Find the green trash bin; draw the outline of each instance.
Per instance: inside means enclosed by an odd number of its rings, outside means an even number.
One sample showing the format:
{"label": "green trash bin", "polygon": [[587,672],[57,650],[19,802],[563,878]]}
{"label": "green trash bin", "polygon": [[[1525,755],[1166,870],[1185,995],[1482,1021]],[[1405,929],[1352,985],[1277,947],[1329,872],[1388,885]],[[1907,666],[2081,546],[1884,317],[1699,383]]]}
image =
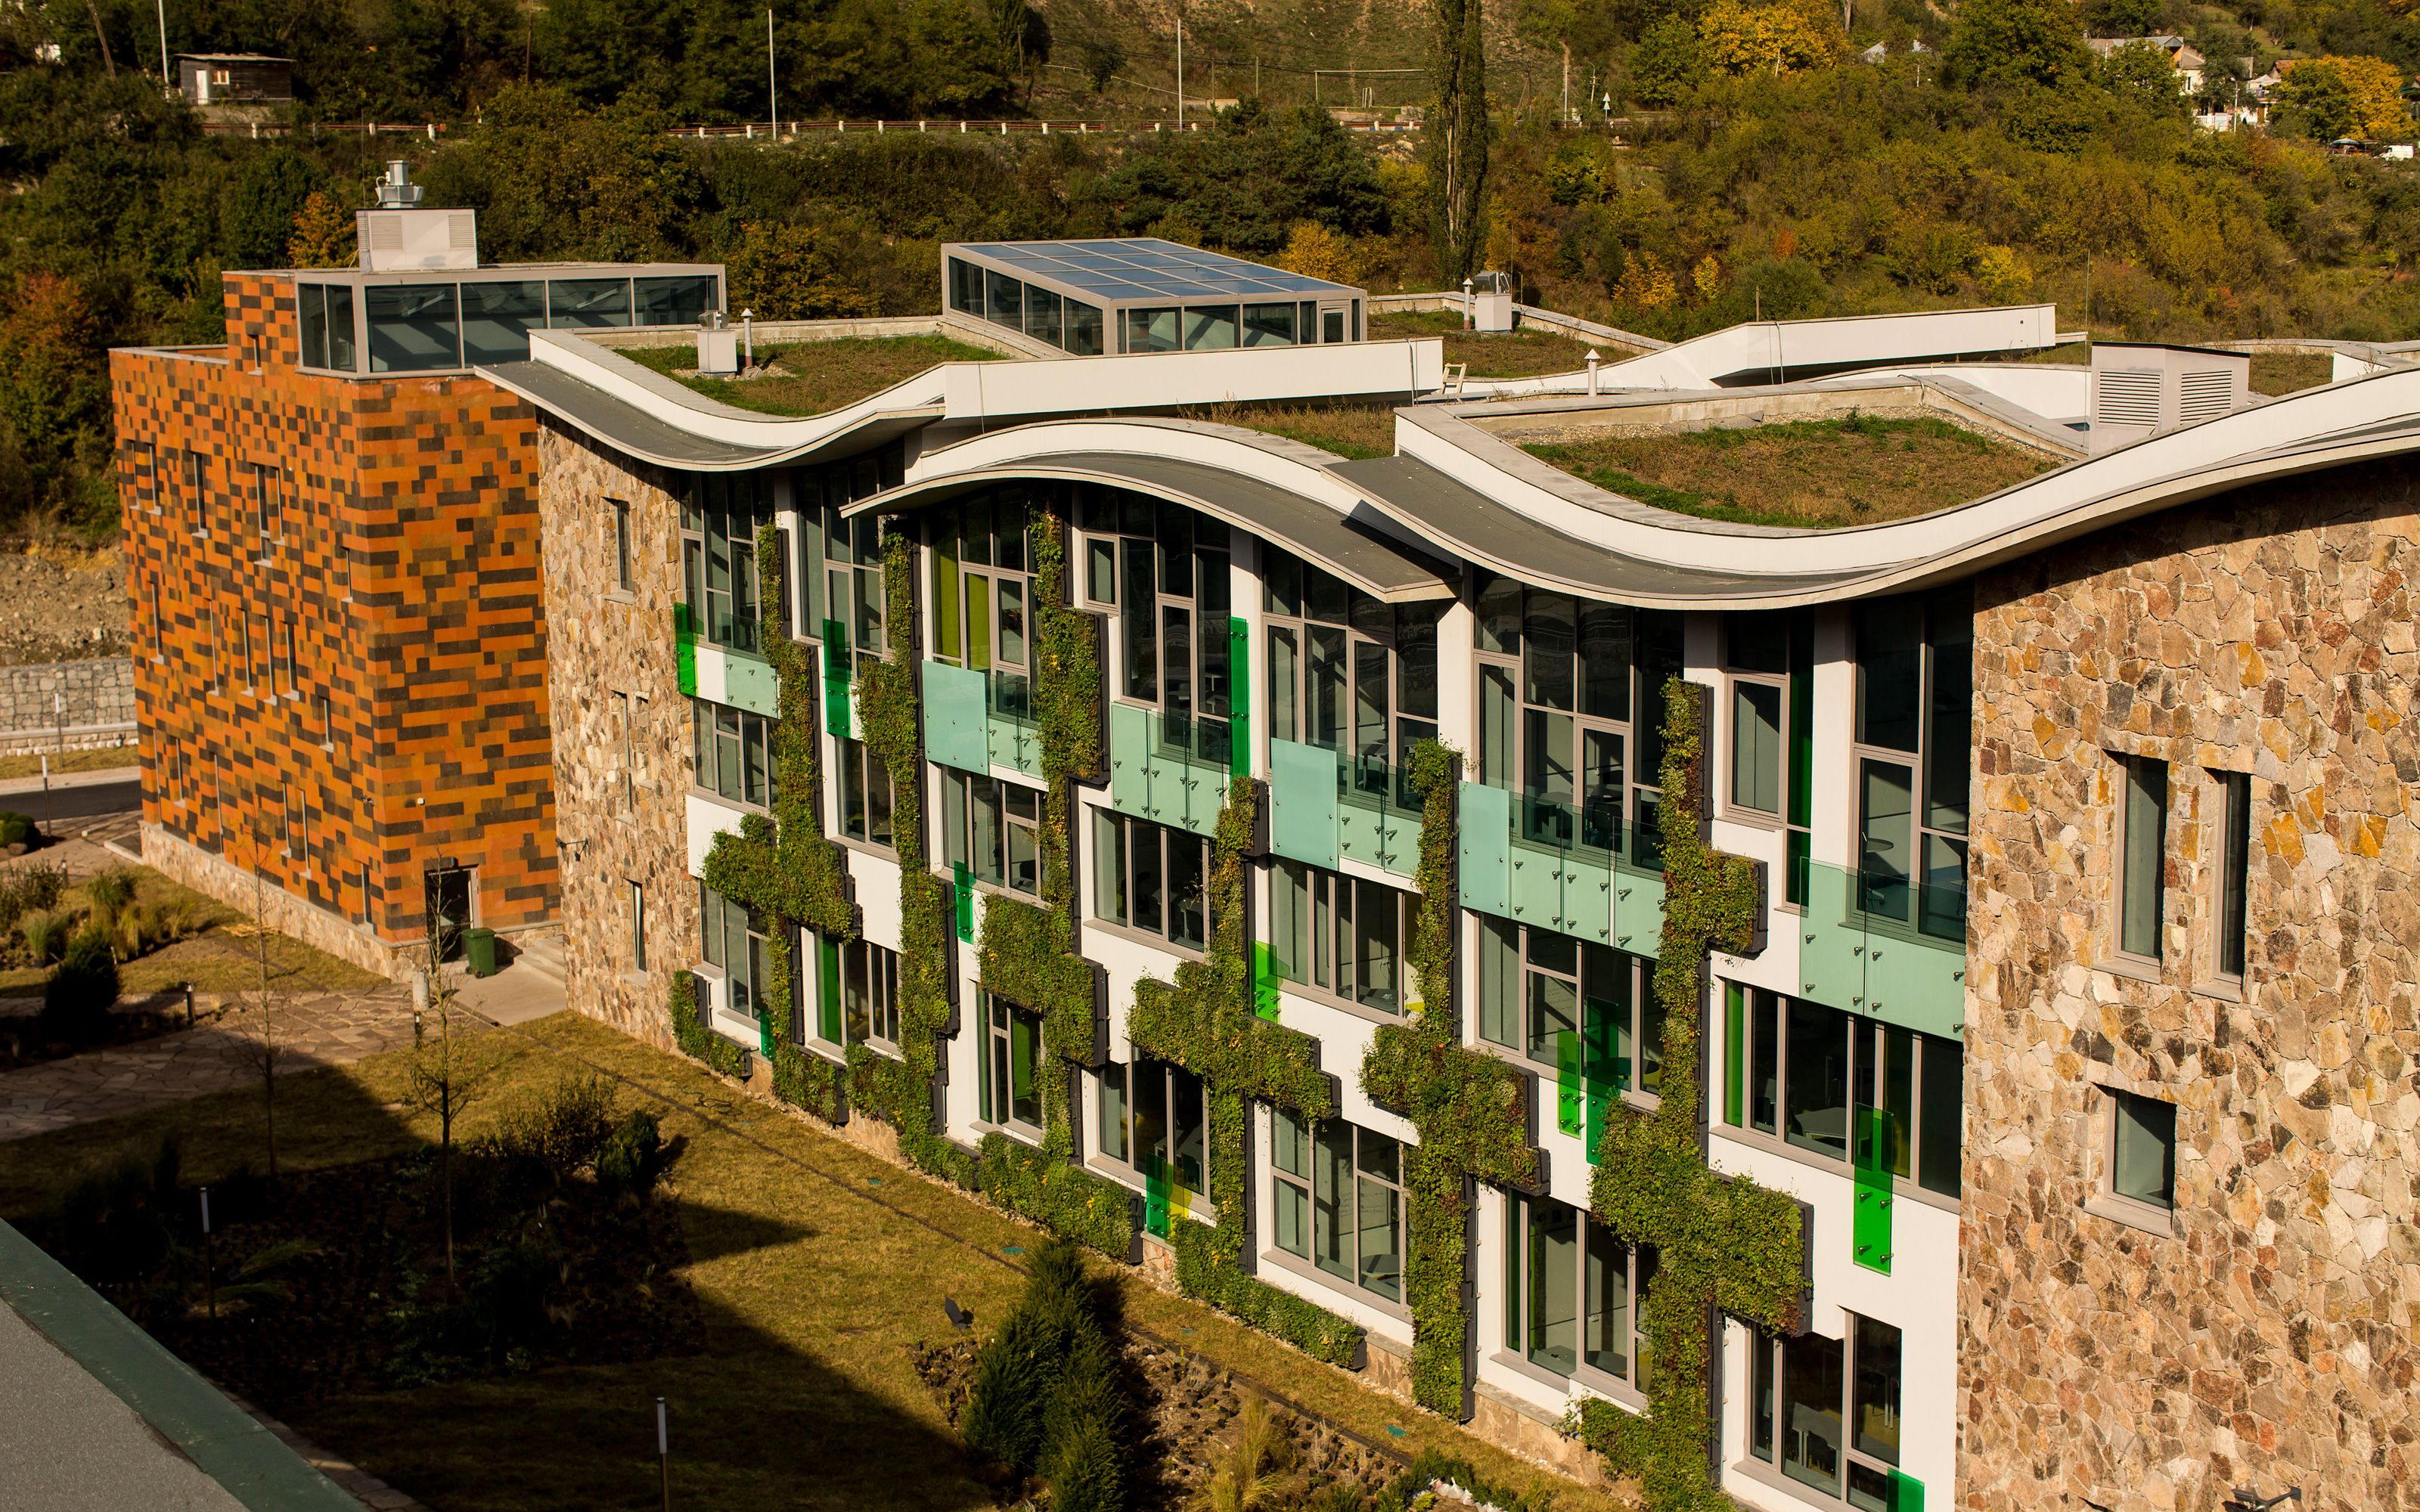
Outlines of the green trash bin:
{"label": "green trash bin", "polygon": [[473,976],[484,979],[496,973],[496,938],[493,930],[480,927],[473,927],[464,932],[464,951],[469,970]]}

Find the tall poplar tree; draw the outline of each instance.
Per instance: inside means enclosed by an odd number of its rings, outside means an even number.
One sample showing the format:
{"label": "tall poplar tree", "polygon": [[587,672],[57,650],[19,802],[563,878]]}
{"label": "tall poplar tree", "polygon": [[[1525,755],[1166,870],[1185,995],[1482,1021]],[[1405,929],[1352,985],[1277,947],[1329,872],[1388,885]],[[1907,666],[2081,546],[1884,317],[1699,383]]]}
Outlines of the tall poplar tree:
{"label": "tall poplar tree", "polygon": [[1432,70],[1435,90],[1423,134],[1431,191],[1433,240],[1446,285],[1456,285],[1478,268],[1483,251],[1485,232],[1484,199],[1489,131],[1484,70],[1481,0],[1434,0],[1435,19]]}

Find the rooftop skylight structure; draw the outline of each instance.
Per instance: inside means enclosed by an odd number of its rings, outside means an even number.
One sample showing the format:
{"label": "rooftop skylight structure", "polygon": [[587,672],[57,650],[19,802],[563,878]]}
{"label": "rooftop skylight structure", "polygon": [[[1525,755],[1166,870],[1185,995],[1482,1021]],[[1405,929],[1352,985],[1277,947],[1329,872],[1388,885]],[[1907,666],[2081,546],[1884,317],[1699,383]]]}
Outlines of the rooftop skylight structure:
{"label": "rooftop skylight structure", "polygon": [[1077,356],[1343,343],[1362,340],[1364,290],[1154,238],[954,245],[943,247],[944,281],[952,314],[990,322]]}

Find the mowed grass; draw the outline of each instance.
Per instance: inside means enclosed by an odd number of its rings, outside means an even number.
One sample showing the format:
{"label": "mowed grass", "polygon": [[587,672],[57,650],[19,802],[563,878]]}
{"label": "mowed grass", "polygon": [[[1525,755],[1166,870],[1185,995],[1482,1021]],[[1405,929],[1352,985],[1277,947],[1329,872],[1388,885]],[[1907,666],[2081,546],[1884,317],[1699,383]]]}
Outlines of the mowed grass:
{"label": "mowed grass", "polygon": [[697,366],[696,347],[690,344],[626,349],[620,353],[706,396],[735,407],[775,415],[806,416],[823,414],[872,395],[946,362],[1001,362],[1002,354],[936,334],[876,338],[850,338],[757,347],[759,362],[784,374],[743,381],[680,375]]}
{"label": "mowed grass", "polygon": [[[271,930],[263,931],[239,909],[175,883],[148,867],[128,866],[136,889],[133,905],[164,916],[180,912],[191,933],[119,965],[121,992],[130,995],[175,990],[190,984],[196,992],[213,994],[257,993],[263,985],[265,953],[267,984],[274,993],[360,991],[383,985],[387,979]],[[0,995],[30,995],[38,993],[51,973],[48,966],[19,965],[0,971]],[[90,910],[88,882],[68,887],[55,912],[77,913]]]}
{"label": "mowed grass", "polygon": [[[973,1309],[980,1335],[1002,1319],[1023,1284],[1013,1265],[1040,1241],[1034,1230],[737,1093],[698,1067],[571,1013],[481,1036],[498,1069],[458,1131],[475,1135],[584,1062],[625,1079],[623,1106],[640,1105],[642,1087],[663,1097],[665,1137],[685,1142],[669,1180],[693,1260],[688,1276],[707,1319],[705,1355],[622,1366],[581,1367],[322,1401],[286,1412],[301,1431],[444,1512],[530,1512],[565,1507],[658,1506],[652,1412],[659,1395],[671,1410],[675,1504],[721,1508],[984,1508],[993,1504],[908,1360],[912,1346],[951,1336],[942,1298]],[[1373,1440],[1410,1453],[1435,1443],[1522,1487],[1556,1486],[1562,1512],[1607,1512],[1624,1503],[1557,1480],[1294,1350],[1103,1263],[1121,1277],[1127,1320],[1247,1374]],[[171,1130],[184,1137],[188,1180],[203,1180],[261,1158],[257,1095],[240,1092],[0,1146],[0,1213],[20,1217],[51,1200],[85,1163]],[[323,1165],[407,1151],[435,1135],[433,1119],[400,1110],[409,1051],[284,1079],[279,1095],[282,1158],[290,1165]]]}
{"label": "mowed grass", "polygon": [[[139,772],[139,748],[132,743],[123,746],[65,751],[0,756],[0,779],[39,777],[46,760],[48,772],[55,774],[124,769],[132,779]],[[38,789],[30,794],[21,793],[0,796],[0,810],[14,809],[21,812],[30,812],[27,804],[39,805],[42,796]]]}
{"label": "mowed grass", "polygon": [[2049,470],[2049,464],[1931,417],[1899,420],[1852,416],[1845,419],[1525,445],[1524,449],[1567,472],[1651,506],[1727,522],[1777,526],[1835,528],[1913,517],[1967,501]]}
{"label": "mowed grass", "polygon": [[[1467,363],[1468,378],[1516,378],[1583,371],[1590,345],[1543,329],[1520,329],[1505,333],[1465,333],[1460,311],[1404,312],[1370,316],[1366,326],[1372,341],[1443,336],[1447,363]],[[1623,360],[1626,353],[1599,347],[1601,357],[1607,363]]]}
{"label": "mowed grass", "polygon": [[1393,455],[1394,452],[1394,408],[1370,405],[1291,406],[1278,404],[1259,406],[1222,405],[1200,411],[1187,411],[1186,418],[1244,427],[1292,440],[1355,460]]}

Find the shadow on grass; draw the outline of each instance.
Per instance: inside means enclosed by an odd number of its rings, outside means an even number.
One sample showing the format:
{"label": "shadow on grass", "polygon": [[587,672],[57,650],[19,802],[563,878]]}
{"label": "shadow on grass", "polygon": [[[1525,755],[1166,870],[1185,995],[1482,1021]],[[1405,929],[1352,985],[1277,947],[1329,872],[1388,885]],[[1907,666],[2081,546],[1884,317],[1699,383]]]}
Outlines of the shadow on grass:
{"label": "shadow on grass", "polygon": [[[831,1232],[732,1141],[690,1137],[670,1178],[687,1259],[666,1284],[688,1288],[702,1321],[703,1352],[537,1368],[402,1389],[334,1395],[261,1393],[263,1405],[326,1447],[444,1512],[660,1506],[653,1411],[659,1396],[670,1408],[675,1505],[721,1508],[988,1507],[960,1441],[934,1419],[894,1342],[904,1319],[939,1311],[911,1257],[877,1263],[856,1252],[864,1236]],[[264,1168],[257,1089],[244,1089],[0,1145],[0,1211],[36,1225],[85,1171],[173,1134],[182,1142],[185,1176],[161,1201],[166,1221],[181,1230],[196,1187]],[[390,1162],[423,1148],[427,1135],[399,1103],[407,1055],[280,1078],[281,1164],[288,1172]],[[499,1085],[458,1134],[473,1135],[543,1094],[566,1068],[532,1046],[500,1055]],[[393,1295],[375,1276],[347,1274],[346,1290]],[[404,1206],[401,1189],[364,1209],[365,1232],[380,1225],[379,1205]],[[380,1304],[360,1313],[362,1330],[380,1328]],[[331,1251],[327,1263],[372,1267]]]}

